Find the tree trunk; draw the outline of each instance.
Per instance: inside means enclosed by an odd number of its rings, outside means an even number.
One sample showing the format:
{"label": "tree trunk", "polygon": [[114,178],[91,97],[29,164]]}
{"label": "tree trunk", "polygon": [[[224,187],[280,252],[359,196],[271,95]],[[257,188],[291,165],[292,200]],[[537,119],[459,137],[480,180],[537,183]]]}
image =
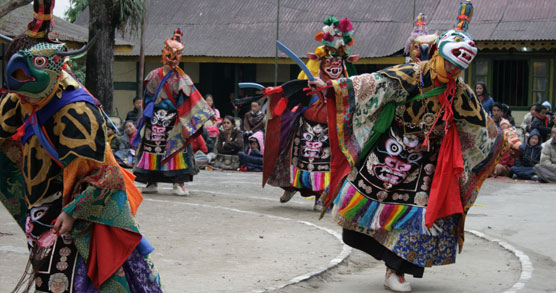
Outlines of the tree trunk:
{"label": "tree trunk", "polygon": [[98,36],[95,44],[88,50],[86,64],[86,87],[102,104],[105,111],[109,114],[113,114],[113,79],[112,75],[113,71],[115,34],[115,26],[112,20],[117,18],[112,0],[96,0],[94,1],[89,1],[89,41],[94,36]]}
{"label": "tree trunk", "polygon": [[11,0],[9,1],[5,1],[4,3],[0,4],[0,17],[2,17],[12,11],[20,7],[28,4],[32,2],[32,0]]}

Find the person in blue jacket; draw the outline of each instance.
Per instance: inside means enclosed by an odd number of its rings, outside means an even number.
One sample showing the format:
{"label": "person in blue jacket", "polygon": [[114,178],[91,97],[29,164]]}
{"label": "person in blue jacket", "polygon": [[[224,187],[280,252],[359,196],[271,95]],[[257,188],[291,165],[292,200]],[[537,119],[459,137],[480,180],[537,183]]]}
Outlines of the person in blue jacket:
{"label": "person in blue jacket", "polygon": [[483,106],[483,107],[489,115],[490,116],[492,116],[492,107],[494,104],[494,99],[490,96],[489,95],[488,91],[484,83],[480,82],[476,84],[475,89],[475,93],[481,102]]}
{"label": "person in blue jacket", "polygon": [[529,180],[535,175],[534,170],[534,166],[539,163],[542,148],[541,145],[541,135],[537,129],[533,129],[526,143],[520,145],[519,151],[521,151],[521,155],[515,162],[514,166],[511,167],[510,171],[513,179],[525,179]]}

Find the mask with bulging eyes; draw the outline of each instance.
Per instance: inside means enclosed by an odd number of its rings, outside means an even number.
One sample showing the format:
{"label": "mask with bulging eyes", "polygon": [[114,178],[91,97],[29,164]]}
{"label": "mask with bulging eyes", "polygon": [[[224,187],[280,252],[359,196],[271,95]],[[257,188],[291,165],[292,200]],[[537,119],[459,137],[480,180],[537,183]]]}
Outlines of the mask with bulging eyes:
{"label": "mask with bulging eyes", "polygon": [[317,124],[313,126],[305,122],[302,134],[302,141],[301,143],[303,152],[303,156],[307,158],[321,158],[325,147],[328,147],[328,128],[324,127],[320,124]]}
{"label": "mask with bulging eyes", "polygon": [[463,70],[467,69],[469,65],[477,54],[478,50],[475,45],[475,43],[467,32],[466,32],[453,29],[446,32],[439,37],[437,43],[439,54],[445,59],[460,69]]}
{"label": "mask with bulging eyes", "polygon": [[343,58],[339,57],[331,57],[327,56],[327,57],[321,59],[321,72],[326,75],[330,79],[337,79],[343,76],[344,72]]}
{"label": "mask with bulging eyes", "polygon": [[153,117],[151,120],[151,139],[154,141],[160,141],[165,138],[166,132],[168,127],[173,126],[172,123],[173,119],[176,115],[176,113],[169,114],[166,110],[160,109],[154,113]]}
{"label": "mask with bulging eyes", "polygon": [[174,69],[180,63],[183,52],[184,46],[181,42],[174,40],[167,40],[164,47],[162,51],[162,55],[163,63],[164,64],[168,66],[172,69]]}
{"label": "mask with bulging eyes", "polygon": [[40,99],[47,97],[53,91],[66,60],[65,58],[57,54],[66,51],[66,44],[55,44],[43,42],[45,43],[39,43],[27,49],[20,50],[11,57],[6,68],[6,79],[8,90],[31,98]]}
{"label": "mask with bulging eyes", "polygon": [[380,163],[372,165],[372,169],[377,178],[382,181],[394,185],[402,183],[414,169],[419,167],[422,159],[423,159],[423,154],[414,150],[419,144],[419,140],[417,137],[413,136],[404,135],[401,140],[395,136],[391,129],[387,138],[382,138],[377,144],[376,155]]}

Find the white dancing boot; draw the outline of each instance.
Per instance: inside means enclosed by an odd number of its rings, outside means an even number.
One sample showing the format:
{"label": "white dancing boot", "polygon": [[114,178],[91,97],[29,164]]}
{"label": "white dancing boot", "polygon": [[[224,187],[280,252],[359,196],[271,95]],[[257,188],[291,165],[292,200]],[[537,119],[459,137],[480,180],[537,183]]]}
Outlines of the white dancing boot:
{"label": "white dancing boot", "polygon": [[142,193],[157,193],[158,191],[157,183],[150,183],[146,185],[148,186],[142,188]]}
{"label": "white dancing boot", "polygon": [[289,191],[285,190],[283,194],[280,198],[280,202],[282,203],[286,203],[287,202],[295,195],[296,191],[297,190]]}
{"label": "white dancing boot", "polygon": [[185,188],[183,184],[174,183],[173,186],[173,193],[180,196],[188,196],[189,194],[189,193]]}
{"label": "white dancing boot", "polygon": [[403,274],[399,274],[399,273],[391,269],[387,268],[384,284],[384,287],[389,290],[395,292],[411,292],[411,288],[410,283],[406,280],[405,279]]}

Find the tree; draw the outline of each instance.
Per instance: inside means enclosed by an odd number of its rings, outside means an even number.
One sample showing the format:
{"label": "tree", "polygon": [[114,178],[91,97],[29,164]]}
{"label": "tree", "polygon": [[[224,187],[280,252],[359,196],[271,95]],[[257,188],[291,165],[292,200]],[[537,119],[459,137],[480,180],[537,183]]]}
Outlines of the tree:
{"label": "tree", "polygon": [[71,4],[70,11],[65,13],[67,18],[72,17],[77,18],[80,12],[71,11],[73,9],[81,11],[86,7],[88,2],[89,10],[89,42],[94,36],[98,36],[96,42],[88,51],[86,63],[86,85],[89,91],[97,98],[101,101],[106,112],[111,114],[113,106],[113,80],[112,76],[114,59],[115,34],[118,29],[123,35],[127,31],[132,34],[136,33],[142,20],[144,14],[145,6],[144,0],[97,0],[89,2],[86,0],[71,0]]}
{"label": "tree", "polygon": [[22,6],[24,6],[34,1],[32,0],[10,0],[8,1],[0,1],[0,17],[1,17]]}
{"label": "tree", "polygon": [[86,8],[88,5],[88,0],[70,0],[70,8],[65,11],[65,20],[72,23],[75,22],[80,15]]}
{"label": "tree", "polygon": [[14,10],[20,7],[28,4],[32,2],[32,0],[7,0],[9,1],[2,0],[0,4],[0,17],[4,16],[13,10]]}

